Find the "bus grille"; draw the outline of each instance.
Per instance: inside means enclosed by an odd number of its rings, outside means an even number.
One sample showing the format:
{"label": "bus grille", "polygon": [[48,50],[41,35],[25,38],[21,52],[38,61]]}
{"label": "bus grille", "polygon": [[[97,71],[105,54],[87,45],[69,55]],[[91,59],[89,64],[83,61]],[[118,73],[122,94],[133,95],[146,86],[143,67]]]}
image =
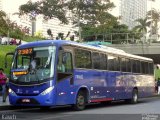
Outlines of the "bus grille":
{"label": "bus grille", "polygon": [[37,96],[39,94],[19,94],[15,93],[19,96]]}

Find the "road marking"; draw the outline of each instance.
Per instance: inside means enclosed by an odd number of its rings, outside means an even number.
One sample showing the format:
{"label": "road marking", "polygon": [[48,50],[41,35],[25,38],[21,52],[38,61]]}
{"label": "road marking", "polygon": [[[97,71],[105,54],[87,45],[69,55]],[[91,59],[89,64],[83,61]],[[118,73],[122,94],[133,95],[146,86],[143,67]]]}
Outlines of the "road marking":
{"label": "road marking", "polygon": [[41,119],[37,118],[39,119],[31,119],[34,120],[44,120],[57,118],[62,118],[71,116],[73,115],[61,115],[63,116],[58,116],[46,117]]}

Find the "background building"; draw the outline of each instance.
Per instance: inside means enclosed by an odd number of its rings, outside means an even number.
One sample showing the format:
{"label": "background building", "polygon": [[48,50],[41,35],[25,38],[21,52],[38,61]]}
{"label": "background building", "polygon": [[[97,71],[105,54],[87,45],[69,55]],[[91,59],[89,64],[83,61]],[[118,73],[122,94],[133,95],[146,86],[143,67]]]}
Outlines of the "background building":
{"label": "background building", "polygon": [[[64,33],[64,38],[67,34],[69,30],[72,33],[69,35],[73,35],[74,33],[74,31],[78,31],[78,28],[74,27],[74,26],[71,21],[68,25],[62,25],[58,19],[53,19],[46,21],[44,21],[42,16],[37,16],[36,19],[37,17],[36,23],[34,25],[35,35],[37,32],[41,32],[44,37],[48,38],[51,37],[47,34],[47,30],[50,29],[51,29],[53,36],[53,38],[56,38],[58,35],[58,33]],[[13,14],[16,13],[19,11],[19,6],[28,2],[29,0],[0,0],[0,9],[1,9],[6,12],[9,18],[13,21],[15,21],[15,23],[23,29],[27,28],[28,30],[29,28],[29,33],[32,34],[33,27],[32,26],[32,22],[30,18],[30,16],[23,16],[19,18],[18,15]],[[34,2],[39,0],[30,0],[33,1]],[[2,6],[4,7],[1,7]]]}
{"label": "background building", "polygon": [[121,24],[126,24],[129,28],[130,29],[131,29],[139,23],[134,22],[136,21],[135,20],[140,18],[144,18],[146,17],[147,9],[147,0],[111,0],[111,3],[112,1],[115,5],[116,6],[111,12],[114,16],[119,17],[119,20]]}

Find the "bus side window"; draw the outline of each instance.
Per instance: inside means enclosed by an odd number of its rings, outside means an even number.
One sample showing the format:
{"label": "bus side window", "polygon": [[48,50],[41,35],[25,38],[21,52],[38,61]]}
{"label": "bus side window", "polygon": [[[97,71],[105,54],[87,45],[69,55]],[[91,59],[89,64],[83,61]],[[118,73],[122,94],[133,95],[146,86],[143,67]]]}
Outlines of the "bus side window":
{"label": "bus side window", "polygon": [[126,66],[127,68],[126,63],[126,59],[125,58],[121,58],[121,70],[122,72],[126,72]]}
{"label": "bus side window", "polygon": [[72,63],[72,57],[71,53],[67,52],[66,52],[64,53],[63,54],[62,59],[62,63],[63,63],[65,68],[65,72],[69,72],[68,73],[72,72],[73,68]]}
{"label": "bus side window", "polygon": [[93,65],[93,69],[100,69],[100,58],[99,53],[93,52],[92,55]]}
{"label": "bus side window", "polygon": [[73,67],[72,64],[72,57],[71,53],[67,52],[63,53],[60,53],[58,59],[58,63],[57,68],[58,72],[72,72]]}

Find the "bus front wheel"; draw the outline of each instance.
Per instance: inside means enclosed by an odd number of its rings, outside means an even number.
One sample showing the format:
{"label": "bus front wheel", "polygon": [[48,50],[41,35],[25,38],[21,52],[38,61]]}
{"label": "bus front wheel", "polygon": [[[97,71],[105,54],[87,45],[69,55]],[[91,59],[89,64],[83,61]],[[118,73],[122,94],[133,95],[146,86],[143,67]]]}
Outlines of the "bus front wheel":
{"label": "bus front wheel", "polygon": [[83,91],[79,91],[79,92],[76,98],[76,104],[73,105],[74,109],[78,111],[84,110],[86,105],[86,97]]}

